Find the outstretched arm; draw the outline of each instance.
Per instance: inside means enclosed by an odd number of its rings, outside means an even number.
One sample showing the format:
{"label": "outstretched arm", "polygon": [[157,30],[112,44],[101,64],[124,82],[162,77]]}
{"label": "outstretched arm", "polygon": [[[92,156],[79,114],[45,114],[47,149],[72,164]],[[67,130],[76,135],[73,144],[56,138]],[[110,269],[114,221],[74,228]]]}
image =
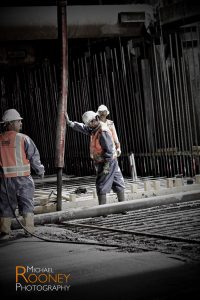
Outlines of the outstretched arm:
{"label": "outstretched arm", "polygon": [[69,118],[68,114],[66,113],[65,112],[66,121],[67,125],[73,129],[74,130],[80,132],[84,134],[89,135],[91,134],[91,129],[83,123],[80,123],[75,121],[71,121]]}

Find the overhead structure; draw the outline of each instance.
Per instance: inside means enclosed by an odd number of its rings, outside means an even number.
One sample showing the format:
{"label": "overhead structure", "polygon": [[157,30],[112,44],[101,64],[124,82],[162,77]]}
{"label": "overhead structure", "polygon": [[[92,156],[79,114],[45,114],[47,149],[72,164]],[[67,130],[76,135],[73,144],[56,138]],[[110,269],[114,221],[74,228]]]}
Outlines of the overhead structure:
{"label": "overhead structure", "polygon": [[[148,29],[149,25],[154,21],[154,11],[152,6],[148,5],[136,5],[101,5],[67,6],[67,16],[68,22],[67,29],[68,39],[87,38],[97,38],[121,36],[140,36],[144,29]],[[28,7],[1,7],[0,12],[0,40],[6,41],[13,40],[27,40],[50,39],[57,39],[58,34],[57,25],[57,10],[56,6],[30,6]]]}
{"label": "overhead structure", "polygon": [[200,5],[198,1],[185,0],[181,0],[177,1],[173,0],[175,1],[163,1],[160,6],[160,21],[162,26],[167,27],[167,26],[175,28],[176,27],[184,25],[187,23],[189,24],[190,23],[199,22],[200,16]]}

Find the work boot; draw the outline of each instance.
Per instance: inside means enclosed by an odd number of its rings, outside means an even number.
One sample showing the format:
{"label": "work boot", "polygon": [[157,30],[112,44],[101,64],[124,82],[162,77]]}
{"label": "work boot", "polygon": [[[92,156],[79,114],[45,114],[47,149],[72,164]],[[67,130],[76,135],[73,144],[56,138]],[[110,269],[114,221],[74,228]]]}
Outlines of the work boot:
{"label": "work boot", "polygon": [[125,195],[124,191],[121,191],[117,193],[117,197],[119,202],[121,202],[125,201]]}
{"label": "work boot", "polygon": [[[27,214],[23,214],[24,221],[23,224],[27,230],[31,233],[34,233],[34,214],[32,213],[25,213]],[[25,234],[27,234],[28,236],[28,234],[25,230]]]}
{"label": "work boot", "polygon": [[11,227],[11,218],[9,218],[1,217],[0,220],[0,240],[5,240],[9,239],[10,235]]}
{"label": "work boot", "polygon": [[[125,201],[125,194],[123,189],[122,191],[118,192],[117,195],[118,201],[121,202]],[[123,211],[122,214],[124,214],[124,215],[128,213],[125,211]]]}
{"label": "work boot", "polygon": [[99,205],[107,204],[106,203],[106,194],[100,194],[98,195]]}

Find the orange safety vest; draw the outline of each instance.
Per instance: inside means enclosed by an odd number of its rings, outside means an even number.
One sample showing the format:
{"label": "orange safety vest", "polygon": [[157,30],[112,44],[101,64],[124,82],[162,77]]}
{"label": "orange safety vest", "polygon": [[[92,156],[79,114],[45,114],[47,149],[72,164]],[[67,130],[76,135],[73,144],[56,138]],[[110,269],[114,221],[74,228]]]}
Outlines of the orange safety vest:
{"label": "orange safety vest", "polygon": [[102,131],[106,131],[110,133],[113,143],[113,158],[116,157],[116,153],[115,146],[112,135],[109,129],[107,128],[101,129],[103,128],[99,128],[94,135],[91,135],[90,144],[90,157],[97,162],[103,162],[105,160],[103,156],[104,151],[103,150],[99,142],[99,136],[101,135]]}
{"label": "orange safety vest", "polygon": [[14,131],[8,131],[0,135],[0,166],[3,168],[4,176],[7,177],[29,176],[30,174],[30,165],[29,161],[26,157],[26,154],[24,148],[25,135]]}

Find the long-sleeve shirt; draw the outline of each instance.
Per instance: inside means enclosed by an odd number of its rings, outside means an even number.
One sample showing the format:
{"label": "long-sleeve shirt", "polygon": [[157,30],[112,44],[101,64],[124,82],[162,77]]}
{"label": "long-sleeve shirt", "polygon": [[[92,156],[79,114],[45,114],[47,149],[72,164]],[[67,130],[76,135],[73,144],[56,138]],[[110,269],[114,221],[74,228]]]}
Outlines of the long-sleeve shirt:
{"label": "long-sleeve shirt", "polygon": [[34,170],[37,175],[41,175],[44,174],[44,167],[41,163],[40,159],[40,155],[38,150],[35,144],[31,138],[25,135],[25,139],[24,146],[25,152],[30,163],[31,168]]}

